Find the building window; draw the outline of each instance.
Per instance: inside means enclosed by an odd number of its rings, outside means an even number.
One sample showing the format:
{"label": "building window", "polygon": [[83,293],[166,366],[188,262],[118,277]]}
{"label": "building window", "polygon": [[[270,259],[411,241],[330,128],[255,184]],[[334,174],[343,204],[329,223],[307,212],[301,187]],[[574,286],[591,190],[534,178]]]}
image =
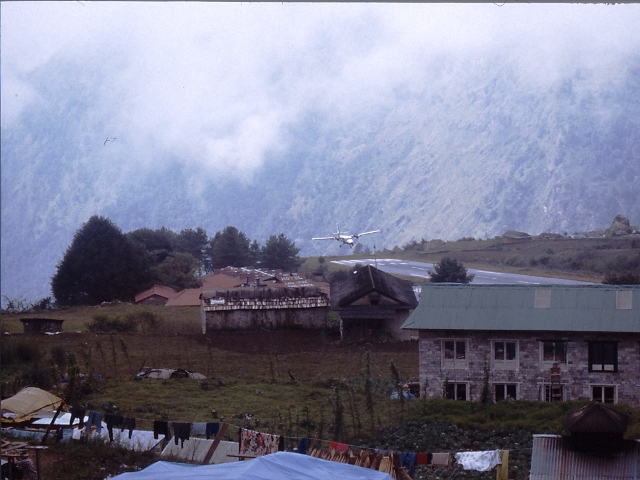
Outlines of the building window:
{"label": "building window", "polygon": [[467,368],[468,364],[467,355],[467,342],[464,340],[443,340],[443,368]]}
{"label": "building window", "polygon": [[615,403],[615,386],[597,386],[595,385],[591,387],[591,396],[593,401],[604,403],[608,403],[612,404]]}
{"label": "building window", "polygon": [[566,364],[567,360],[567,341],[542,341],[542,350],[543,362],[548,362],[551,364],[555,363],[562,364]]}
{"label": "building window", "polygon": [[495,384],[495,401],[498,402],[505,399],[509,398],[513,399],[517,399],[517,384]]}
{"label": "building window", "polygon": [[494,369],[517,369],[518,365],[518,343],[515,341],[507,341],[497,340],[493,342],[493,365]]}
{"label": "building window", "polygon": [[553,401],[560,401],[564,400],[564,385],[555,385],[545,384],[544,387],[544,396],[543,400],[548,402]]}
{"label": "building window", "polygon": [[534,308],[539,309],[543,308],[546,309],[550,308],[551,293],[551,289],[536,289],[535,293]]}
{"label": "building window", "polygon": [[616,291],[616,309],[624,310],[628,310],[632,309],[632,290],[622,290],[620,291]]}
{"label": "building window", "polygon": [[589,372],[618,372],[617,349],[617,342],[609,342],[596,341],[588,343],[588,360]]}
{"label": "building window", "polygon": [[452,400],[467,400],[467,383],[454,383],[446,382],[444,390],[444,398]]}

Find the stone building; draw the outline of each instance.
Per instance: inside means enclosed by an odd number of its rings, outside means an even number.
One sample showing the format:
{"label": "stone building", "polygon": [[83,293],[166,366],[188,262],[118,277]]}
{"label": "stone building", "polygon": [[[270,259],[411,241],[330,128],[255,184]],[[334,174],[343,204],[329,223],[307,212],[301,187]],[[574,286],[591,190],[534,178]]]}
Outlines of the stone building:
{"label": "stone building", "polygon": [[411,309],[415,308],[418,304],[411,282],[397,278],[370,265],[366,265],[345,279],[331,283],[331,304],[332,310],[337,311],[340,317],[340,329],[342,338],[352,340],[366,340],[382,338],[386,336],[401,340],[411,340],[411,333],[400,328],[409,315]]}
{"label": "stone building", "polygon": [[240,288],[221,290],[203,291],[201,297],[201,317],[203,334],[210,330],[236,330],[264,328],[294,328],[317,329],[325,328],[329,301],[327,294],[317,287],[299,287],[295,288],[283,287],[275,288],[258,287],[254,288]]}
{"label": "stone building", "polygon": [[550,401],[588,399],[610,403],[625,403],[640,408],[640,286],[592,285],[491,285],[425,284],[422,289],[420,303],[401,328],[419,330],[419,373],[422,396],[479,401],[487,373],[492,399],[497,401],[508,398]]}

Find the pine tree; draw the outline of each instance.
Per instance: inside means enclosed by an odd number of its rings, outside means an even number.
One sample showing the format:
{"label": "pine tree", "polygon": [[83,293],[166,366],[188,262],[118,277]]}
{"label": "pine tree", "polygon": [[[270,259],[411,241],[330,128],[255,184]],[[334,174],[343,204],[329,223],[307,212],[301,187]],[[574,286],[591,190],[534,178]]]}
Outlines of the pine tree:
{"label": "pine tree", "polygon": [[265,245],[261,250],[261,266],[265,268],[275,269],[279,268],[287,272],[296,272],[302,263],[302,260],[297,255],[300,249],[296,247],[294,242],[289,239],[281,232],[278,236],[274,235],[270,236]]}
{"label": "pine tree", "polygon": [[440,283],[469,283],[473,280],[474,276],[473,274],[468,274],[466,269],[462,263],[450,257],[444,257],[439,263],[434,265],[434,270],[429,270],[428,272],[431,277],[429,282]]}
{"label": "pine tree", "polygon": [[149,269],[144,252],[128,239],[115,224],[105,217],[93,216],[77,231],[71,244],[68,248],[51,281],[53,294],[58,305],[95,305],[103,302],[117,300],[132,301],[136,293],[148,287],[151,278]]}

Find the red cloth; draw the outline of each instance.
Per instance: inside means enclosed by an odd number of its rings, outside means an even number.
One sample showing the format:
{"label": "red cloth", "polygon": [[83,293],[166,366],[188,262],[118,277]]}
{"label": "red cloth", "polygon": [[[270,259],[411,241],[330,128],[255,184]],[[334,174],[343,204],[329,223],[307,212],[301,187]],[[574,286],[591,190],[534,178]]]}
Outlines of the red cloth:
{"label": "red cloth", "polygon": [[329,443],[330,449],[334,449],[335,450],[337,448],[338,442],[332,441],[330,442]]}
{"label": "red cloth", "polygon": [[416,462],[417,465],[428,465],[428,460],[429,454],[426,452],[419,452],[421,453],[417,453]]}
{"label": "red cloth", "polygon": [[348,452],[348,445],[344,443],[338,443],[335,448],[336,448],[336,451]]}

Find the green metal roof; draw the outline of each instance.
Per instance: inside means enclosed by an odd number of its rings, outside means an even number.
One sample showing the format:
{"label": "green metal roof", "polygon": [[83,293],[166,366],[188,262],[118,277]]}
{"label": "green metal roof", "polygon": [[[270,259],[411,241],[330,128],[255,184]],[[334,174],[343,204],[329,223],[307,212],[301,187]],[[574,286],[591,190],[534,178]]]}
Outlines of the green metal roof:
{"label": "green metal roof", "polygon": [[[407,329],[495,330],[528,331],[630,332],[640,333],[640,286],[616,285],[505,285],[441,284],[428,283],[423,285],[419,305],[401,327]],[[550,290],[550,308],[535,308],[536,290]],[[616,309],[617,291],[631,291],[631,309]]]}

